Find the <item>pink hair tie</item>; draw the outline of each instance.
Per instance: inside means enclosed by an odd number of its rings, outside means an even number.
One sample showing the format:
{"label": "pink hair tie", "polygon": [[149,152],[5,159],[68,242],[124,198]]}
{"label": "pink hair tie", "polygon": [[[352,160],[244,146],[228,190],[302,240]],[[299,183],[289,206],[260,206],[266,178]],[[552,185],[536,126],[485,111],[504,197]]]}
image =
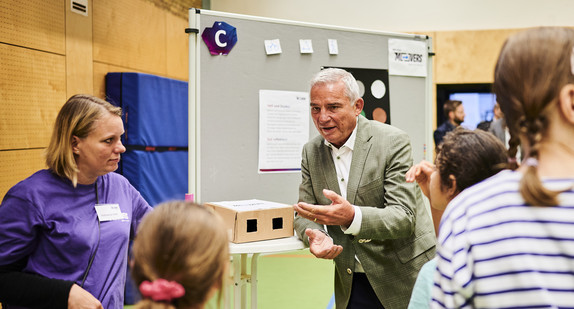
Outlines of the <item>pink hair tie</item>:
{"label": "pink hair tie", "polygon": [[538,165],[538,160],[536,158],[531,157],[527,158],[524,162],[524,163],[526,166],[537,167]]}
{"label": "pink hair tie", "polygon": [[139,289],[143,297],[150,298],[155,301],[165,301],[169,302],[173,299],[179,298],[185,295],[185,290],[182,285],[174,281],[168,281],[164,279],[157,279],[152,282],[148,281],[144,281],[140,284]]}

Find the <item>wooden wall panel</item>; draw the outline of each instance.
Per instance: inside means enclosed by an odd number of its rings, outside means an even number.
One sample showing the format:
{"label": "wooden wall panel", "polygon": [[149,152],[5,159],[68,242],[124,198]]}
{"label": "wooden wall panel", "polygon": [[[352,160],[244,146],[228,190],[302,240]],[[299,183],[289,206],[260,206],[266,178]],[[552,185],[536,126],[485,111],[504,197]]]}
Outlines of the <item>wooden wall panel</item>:
{"label": "wooden wall panel", "polygon": [[15,0],[2,0],[0,3],[0,42],[42,50],[60,54],[64,54],[65,50],[65,29],[64,6],[67,0],[29,0],[25,1]]}
{"label": "wooden wall panel", "polygon": [[166,20],[166,32],[167,40],[166,44],[167,64],[167,69],[166,76],[172,78],[188,81],[188,73],[189,69],[188,65],[189,61],[189,34],[185,33],[185,29],[189,26],[188,20],[183,18],[175,17],[168,13]]}
{"label": "wooden wall panel", "polygon": [[98,0],[93,3],[93,39],[94,61],[121,66],[162,75],[166,75],[166,13],[147,1],[137,0]]}
{"label": "wooden wall panel", "polygon": [[180,17],[186,19],[188,18],[188,12],[190,8],[202,8],[202,0],[145,0],[152,3],[163,10],[172,14]]}
{"label": "wooden wall panel", "polygon": [[0,150],[44,147],[48,144],[53,124],[58,111],[66,99],[65,87],[66,83],[65,68],[65,56],[41,52],[24,48],[0,44],[0,99],[2,110],[0,117]]}
{"label": "wooden wall panel", "polygon": [[32,149],[28,150],[0,151],[0,175],[3,175],[0,178],[0,202],[8,190],[17,183],[31,175],[35,172],[41,169],[46,168],[45,164],[44,149]]}
{"label": "wooden wall panel", "polygon": [[493,83],[494,67],[501,47],[507,37],[521,29],[504,30],[463,31],[451,31],[437,32],[434,41],[436,54],[435,59],[435,78],[434,80],[436,84],[482,83]]}
{"label": "wooden wall panel", "polygon": [[[73,12],[68,7],[66,11],[66,75],[67,85],[66,89],[67,97],[80,93],[87,94],[93,94],[93,60],[92,27],[92,5],[93,1],[88,1],[88,16],[81,15]],[[66,0],[67,3],[71,0]]]}

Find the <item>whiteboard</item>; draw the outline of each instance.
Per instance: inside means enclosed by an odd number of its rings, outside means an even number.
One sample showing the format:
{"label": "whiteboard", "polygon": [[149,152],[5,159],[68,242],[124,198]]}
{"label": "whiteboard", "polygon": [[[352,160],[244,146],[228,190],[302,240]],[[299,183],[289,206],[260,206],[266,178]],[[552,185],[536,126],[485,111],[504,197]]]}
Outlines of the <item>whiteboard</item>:
{"label": "whiteboard", "polygon": [[[190,37],[189,70],[189,192],[194,193],[198,202],[206,202],[257,199],[289,204],[297,203],[301,173],[258,174],[259,90],[265,89],[272,90],[309,92],[309,79],[323,67],[338,67],[388,70],[388,42],[390,38],[422,41],[427,45],[428,51],[432,51],[432,38],[422,35],[383,32],[306,23],[195,9],[189,9],[190,25],[188,31]],[[389,85],[391,124],[407,132],[411,139],[414,162],[432,158],[432,129],[431,100],[432,71],[429,60],[427,77],[389,76]],[[238,41],[227,55],[211,55],[201,36],[206,27],[212,27],[216,21],[222,21],[236,28]],[[282,54],[266,55],[264,40],[280,39]],[[301,54],[299,39],[313,40],[313,54]],[[329,55],[327,39],[337,39],[339,54]],[[310,117],[310,138],[319,135]]]}

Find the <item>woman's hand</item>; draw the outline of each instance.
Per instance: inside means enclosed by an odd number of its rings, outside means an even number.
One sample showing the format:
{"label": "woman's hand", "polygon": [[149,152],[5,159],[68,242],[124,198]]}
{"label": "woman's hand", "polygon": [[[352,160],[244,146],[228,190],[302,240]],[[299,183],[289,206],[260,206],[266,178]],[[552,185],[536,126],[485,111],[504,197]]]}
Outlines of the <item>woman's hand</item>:
{"label": "woman's hand", "polygon": [[74,284],[71,289],[69,294],[68,303],[68,309],[103,309],[103,307],[99,300],[92,295],[88,292],[76,284]]}

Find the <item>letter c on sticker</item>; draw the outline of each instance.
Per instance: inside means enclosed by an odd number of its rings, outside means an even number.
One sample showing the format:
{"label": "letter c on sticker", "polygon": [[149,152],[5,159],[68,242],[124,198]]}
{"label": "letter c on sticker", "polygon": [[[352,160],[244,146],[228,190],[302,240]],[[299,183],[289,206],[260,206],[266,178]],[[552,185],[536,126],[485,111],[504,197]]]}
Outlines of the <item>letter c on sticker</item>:
{"label": "letter c on sticker", "polygon": [[226,31],[224,30],[218,30],[215,35],[215,39],[216,43],[219,47],[225,47],[227,46],[227,42],[221,42],[219,38],[221,34],[225,35],[226,33]]}

